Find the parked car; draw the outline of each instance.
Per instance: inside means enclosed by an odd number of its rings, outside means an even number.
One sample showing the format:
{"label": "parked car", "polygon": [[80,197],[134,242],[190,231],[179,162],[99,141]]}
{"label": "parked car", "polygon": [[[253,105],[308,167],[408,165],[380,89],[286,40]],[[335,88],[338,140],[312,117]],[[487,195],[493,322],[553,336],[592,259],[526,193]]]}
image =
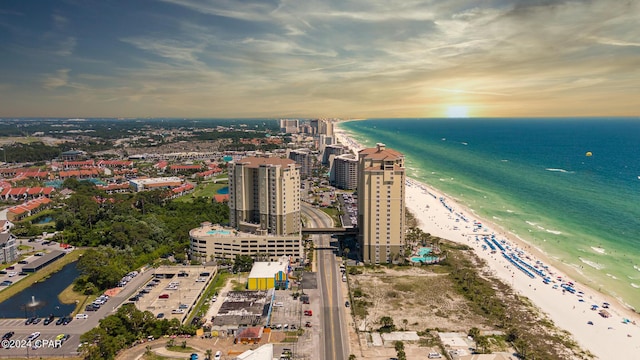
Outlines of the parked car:
{"label": "parked car", "polygon": [[160,296],[159,294],[159,299],[167,299],[169,298],[169,294],[161,294]]}
{"label": "parked car", "polygon": [[22,260],[17,263],[19,264],[28,264],[28,261],[24,260]]}
{"label": "parked car", "polygon": [[66,317],[64,317],[64,321],[63,319],[62,325],[67,325],[74,319],[70,316]]}
{"label": "parked car", "polygon": [[2,338],[2,340],[9,340],[15,333],[14,331],[10,331],[6,333],[5,333]]}
{"label": "parked car", "polygon": [[62,325],[65,320],[65,317],[64,316],[60,317],[56,322],[55,325]]}
{"label": "parked car", "polygon": [[28,341],[34,340],[39,337],[41,333],[39,332],[35,332],[31,333],[28,337],[27,340],[30,340]]}
{"label": "parked car", "polygon": [[312,316],[313,312],[312,314],[312,310],[304,310],[304,315],[307,316]]}
{"label": "parked car", "polygon": [[75,318],[78,319],[88,319],[88,315],[87,314],[79,313],[81,314],[76,314]]}
{"label": "parked car", "polygon": [[214,356],[214,360],[219,360],[221,359],[221,355],[222,355],[221,351],[216,351],[215,355]]}
{"label": "parked car", "polygon": [[164,313],[160,313],[158,314],[157,314],[156,318],[159,319],[165,318],[164,317]]}
{"label": "parked car", "polygon": [[49,323],[53,322],[54,318],[55,318],[53,314],[51,314],[44,320],[43,324],[46,325],[51,324]]}

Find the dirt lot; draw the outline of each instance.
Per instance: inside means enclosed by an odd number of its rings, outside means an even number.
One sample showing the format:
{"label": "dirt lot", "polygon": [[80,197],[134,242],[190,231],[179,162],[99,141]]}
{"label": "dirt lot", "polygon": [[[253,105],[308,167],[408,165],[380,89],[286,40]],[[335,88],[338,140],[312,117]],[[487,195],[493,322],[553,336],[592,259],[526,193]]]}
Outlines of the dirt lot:
{"label": "dirt lot", "polygon": [[[474,315],[464,299],[452,290],[452,285],[446,274],[439,274],[426,267],[399,268],[401,270],[380,268],[360,268],[364,272],[359,275],[350,275],[350,281],[354,302],[354,310],[358,316],[357,324],[362,330],[363,322],[366,322],[366,330],[375,330],[380,327],[379,319],[384,316],[388,316],[392,318],[397,329],[413,331],[420,331],[437,328],[444,331],[461,331],[466,332],[473,326],[483,329],[482,323],[483,319]],[[362,308],[362,301],[366,302],[366,316]],[[359,288],[362,296],[357,297]]]}
{"label": "dirt lot", "polygon": [[[467,301],[453,290],[451,281],[446,273],[439,272],[438,266],[426,267],[389,268],[379,267],[358,267],[362,274],[348,276],[353,300],[352,315],[356,315],[355,319],[350,320],[350,340],[351,352],[361,359],[386,359],[397,356],[393,344],[373,345],[371,334],[376,332],[381,327],[380,318],[386,316],[391,317],[397,330],[415,331],[419,332],[431,329],[442,331],[467,333],[472,326],[487,331],[492,327],[484,325],[484,319],[472,313]],[[404,341],[407,358],[422,358],[430,351],[441,352],[436,342],[428,336],[422,336],[420,341]],[[360,338],[356,333],[353,325],[354,321],[360,331]]]}

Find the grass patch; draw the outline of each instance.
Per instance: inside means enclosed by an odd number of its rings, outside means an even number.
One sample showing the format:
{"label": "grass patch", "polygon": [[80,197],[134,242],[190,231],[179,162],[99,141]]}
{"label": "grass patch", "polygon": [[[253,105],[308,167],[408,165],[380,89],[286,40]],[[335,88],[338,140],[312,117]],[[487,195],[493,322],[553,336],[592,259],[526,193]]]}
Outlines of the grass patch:
{"label": "grass patch", "polygon": [[28,276],[10,286],[3,289],[0,293],[0,302],[4,301],[12,296],[29,287],[36,282],[47,278],[52,274],[58,271],[66,265],[76,261],[84,252],[84,250],[75,250],[35,273]]}
{"label": "grass patch", "polygon": [[189,195],[183,196],[176,199],[174,201],[188,202],[192,202],[194,198],[200,197],[213,198],[213,196],[217,194],[217,191],[223,188],[228,186],[228,182],[221,182],[217,183],[211,182],[204,182],[198,185],[197,185],[193,192]]}
{"label": "grass patch", "polygon": [[337,227],[342,226],[342,223],[339,215],[338,214],[339,212],[337,208],[331,207],[321,207],[320,209],[332,218],[334,223],[334,227]]}
{"label": "grass patch", "polygon": [[152,352],[151,352],[143,355],[142,359],[145,360],[162,360],[171,359],[173,358],[164,357],[156,354]]}
{"label": "grass patch", "polygon": [[188,346],[183,347],[179,345],[174,345],[176,346],[166,346],[167,350],[175,352],[186,353],[193,353],[194,351],[194,349],[192,347]]}
{"label": "grass patch", "polygon": [[186,323],[190,324],[194,317],[197,316],[201,318],[206,314],[210,306],[209,300],[223,287],[227,280],[231,275],[229,272],[223,271],[216,274],[214,279],[203,293],[203,294],[198,301],[194,309],[189,316]]}

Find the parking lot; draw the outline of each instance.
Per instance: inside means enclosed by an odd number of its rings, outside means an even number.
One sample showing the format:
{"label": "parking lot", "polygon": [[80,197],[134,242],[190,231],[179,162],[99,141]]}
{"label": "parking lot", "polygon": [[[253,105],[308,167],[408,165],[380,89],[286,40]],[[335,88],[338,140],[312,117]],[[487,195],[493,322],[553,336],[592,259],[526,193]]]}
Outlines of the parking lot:
{"label": "parking lot", "polygon": [[213,278],[216,271],[216,267],[206,266],[181,266],[179,267],[161,267],[155,270],[151,280],[139,288],[137,293],[133,294],[129,301],[134,302],[139,310],[152,312],[156,317],[169,319],[176,318],[182,322],[186,319],[188,315],[193,309],[203,291]]}
{"label": "parking lot", "polygon": [[306,316],[302,315],[302,303],[299,299],[294,300],[292,296],[292,291],[288,290],[276,290],[272,310],[272,314],[270,324],[271,328],[277,330],[294,330],[300,326],[304,327]]}

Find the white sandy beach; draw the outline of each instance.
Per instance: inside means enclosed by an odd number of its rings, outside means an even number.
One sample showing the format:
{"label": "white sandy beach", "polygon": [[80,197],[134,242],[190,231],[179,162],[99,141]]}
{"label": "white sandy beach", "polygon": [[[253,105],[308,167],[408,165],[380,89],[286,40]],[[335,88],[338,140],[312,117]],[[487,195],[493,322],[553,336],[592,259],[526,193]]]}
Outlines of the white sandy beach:
{"label": "white sandy beach", "polygon": [[[640,325],[640,316],[625,307],[618,301],[595,290],[577,283],[553,266],[545,254],[495,225],[476,216],[472,212],[456,203],[448,196],[429,186],[412,179],[407,179],[406,198],[407,206],[418,219],[422,230],[436,236],[472,246],[478,255],[485,260],[496,277],[511,285],[514,290],[527,297],[553,320],[556,326],[570,332],[582,348],[589,351],[600,359],[640,359]],[[555,281],[544,285],[542,278],[537,276],[533,279],[512,265],[504,258],[499,250],[492,254],[490,249],[482,249],[485,244],[481,236],[495,234],[497,241],[504,241],[503,246],[508,246],[512,250],[524,251],[520,257],[532,265],[541,260],[540,266],[548,266],[547,274]],[[357,152],[362,147],[341,130],[335,129],[336,137],[339,142]],[[574,288],[584,294],[563,292],[561,287],[554,289],[553,285],[560,285],[558,278],[576,283]],[[612,316],[605,319],[590,307],[595,304],[601,307],[605,301],[611,304],[608,310]],[[474,222],[482,222],[482,228],[474,232]],[[630,323],[624,323],[623,319],[628,319]]]}

